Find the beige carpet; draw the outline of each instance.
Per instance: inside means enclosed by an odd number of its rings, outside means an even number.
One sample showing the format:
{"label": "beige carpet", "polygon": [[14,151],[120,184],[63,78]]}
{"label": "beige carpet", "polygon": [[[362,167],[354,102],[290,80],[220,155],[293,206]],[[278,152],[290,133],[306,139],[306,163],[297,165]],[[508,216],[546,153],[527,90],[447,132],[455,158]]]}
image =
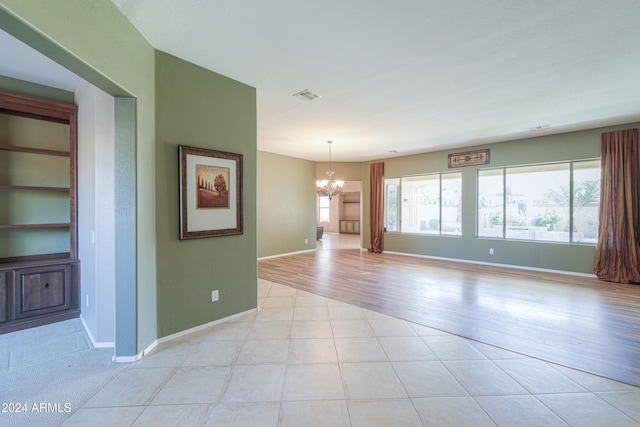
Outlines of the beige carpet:
{"label": "beige carpet", "polygon": [[46,326],[0,335],[0,403],[4,405],[0,410],[0,426],[56,426],[60,424],[125,368],[127,364],[112,362],[113,348],[94,349],[79,319],[73,319]]}

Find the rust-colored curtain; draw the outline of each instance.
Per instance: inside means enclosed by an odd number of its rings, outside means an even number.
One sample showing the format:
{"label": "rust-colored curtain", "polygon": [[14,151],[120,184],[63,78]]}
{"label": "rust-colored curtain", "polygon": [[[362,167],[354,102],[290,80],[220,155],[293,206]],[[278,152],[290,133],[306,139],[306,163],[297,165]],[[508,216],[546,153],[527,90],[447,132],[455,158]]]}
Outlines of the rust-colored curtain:
{"label": "rust-colored curtain", "polygon": [[599,234],[594,266],[596,275],[603,280],[620,283],[640,283],[640,236],[639,232],[640,222],[639,204],[640,194],[640,179],[638,151],[638,128],[621,131],[602,133],[601,167],[601,194]]}
{"label": "rust-colored curtain", "polygon": [[371,245],[370,252],[381,253],[383,249],[384,233],[384,162],[376,163],[370,165],[370,219]]}

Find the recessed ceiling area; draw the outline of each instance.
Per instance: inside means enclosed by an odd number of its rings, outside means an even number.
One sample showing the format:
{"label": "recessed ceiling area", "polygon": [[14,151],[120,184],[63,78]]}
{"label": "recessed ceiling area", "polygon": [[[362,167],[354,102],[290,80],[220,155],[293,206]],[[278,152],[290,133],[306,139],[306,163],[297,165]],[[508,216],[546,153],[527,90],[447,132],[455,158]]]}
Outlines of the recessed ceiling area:
{"label": "recessed ceiling area", "polygon": [[[362,161],[469,146],[636,121],[640,120],[640,33],[637,29],[640,4],[637,0],[618,0],[614,5],[599,0],[533,1],[490,0],[432,1],[352,0],[348,1],[276,0],[271,1],[193,0],[111,0],[155,48],[256,88],[259,150],[311,160],[327,161],[326,141],[333,140],[333,161]],[[305,90],[320,96],[311,102],[293,95]],[[1,56],[0,74],[26,79],[6,72],[5,56]],[[27,65],[19,67],[24,72],[43,68]]]}

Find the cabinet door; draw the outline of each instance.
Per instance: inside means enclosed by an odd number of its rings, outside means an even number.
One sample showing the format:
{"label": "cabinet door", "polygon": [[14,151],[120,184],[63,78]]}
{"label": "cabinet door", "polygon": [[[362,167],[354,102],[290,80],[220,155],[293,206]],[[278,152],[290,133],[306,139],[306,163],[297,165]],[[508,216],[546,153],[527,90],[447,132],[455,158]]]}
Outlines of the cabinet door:
{"label": "cabinet door", "polygon": [[340,223],[340,233],[346,233],[347,231],[347,221],[341,220]]}
{"label": "cabinet door", "polygon": [[360,221],[354,221],[353,230],[354,233],[356,234],[360,234]]}
{"label": "cabinet door", "polygon": [[16,318],[21,318],[44,314],[71,308],[71,267],[68,265],[61,265],[17,270],[15,275],[16,285],[19,300],[16,305]]}

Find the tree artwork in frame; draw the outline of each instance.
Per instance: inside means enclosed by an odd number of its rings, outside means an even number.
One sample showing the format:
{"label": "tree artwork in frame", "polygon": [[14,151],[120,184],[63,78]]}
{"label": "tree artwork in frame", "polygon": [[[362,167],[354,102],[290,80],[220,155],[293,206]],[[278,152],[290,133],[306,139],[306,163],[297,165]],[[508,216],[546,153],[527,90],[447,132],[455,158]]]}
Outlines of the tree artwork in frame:
{"label": "tree artwork in frame", "polygon": [[180,240],[210,237],[237,235],[243,233],[242,179],[242,155],[214,150],[179,145],[180,173]]}

